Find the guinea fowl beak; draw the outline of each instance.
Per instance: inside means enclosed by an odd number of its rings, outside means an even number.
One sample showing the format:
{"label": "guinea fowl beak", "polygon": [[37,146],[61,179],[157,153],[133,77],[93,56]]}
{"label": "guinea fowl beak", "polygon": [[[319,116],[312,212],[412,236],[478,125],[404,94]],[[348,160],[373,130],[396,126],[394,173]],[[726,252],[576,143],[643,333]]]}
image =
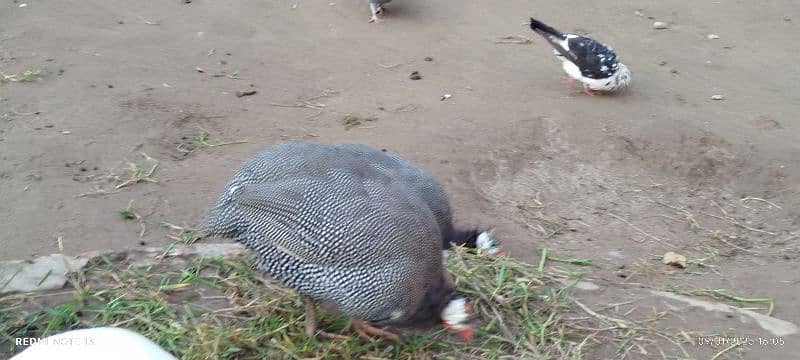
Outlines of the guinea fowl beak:
{"label": "guinea fowl beak", "polygon": [[471,340],[474,337],[475,333],[474,329],[468,325],[460,324],[454,325],[444,321],[443,326],[450,331],[456,333],[462,341],[467,342]]}
{"label": "guinea fowl beak", "polygon": [[475,333],[474,330],[470,327],[456,331],[458,335],[462,341],[467,342],[471,340],[474,336]]}

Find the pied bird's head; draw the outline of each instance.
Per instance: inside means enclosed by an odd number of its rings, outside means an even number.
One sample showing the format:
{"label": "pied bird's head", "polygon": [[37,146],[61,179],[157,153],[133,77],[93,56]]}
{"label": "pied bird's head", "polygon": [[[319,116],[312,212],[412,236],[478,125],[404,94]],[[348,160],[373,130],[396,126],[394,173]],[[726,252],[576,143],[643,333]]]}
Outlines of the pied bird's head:
{"label": "pied bird's head", "polygon": [[620,63],[618,65],[618,69],[614,76],[614,87],[613,91],[624,91],[630,86],[631,82],[631,72],[624,64]]}

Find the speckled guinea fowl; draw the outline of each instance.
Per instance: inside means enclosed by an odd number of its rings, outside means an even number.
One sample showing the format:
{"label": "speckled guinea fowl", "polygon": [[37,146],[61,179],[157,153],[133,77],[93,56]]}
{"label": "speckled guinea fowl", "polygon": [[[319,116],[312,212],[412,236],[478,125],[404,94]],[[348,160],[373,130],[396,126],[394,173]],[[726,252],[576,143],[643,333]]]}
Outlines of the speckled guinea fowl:
{"label": "speckled guinea fowl", "polygon": [[[413,325],[439,319],[466,338],[471,330],[463,323],[468,306],[461,294],[456,294],[444,273],[441,252],[450,242],[490,248],[495,244],[485,232],[457,230],[453,227],[447,197],[440,185],[420,168],[400,156],[366,146],[351,144],[328,145],[300,142],[285,142],[264,150],[242,164],[224,190],[216,204],[204,220],[201,229],[205,236],[215,235],[231,237],[255,250],[257,267],[285,285],[294,289],[308,300],[307,317],[313,324],[314,303],[351,316],[360,334],[388,335],[362,321],[383,325]],[[312,333],[315,327],[307,321],[307,330]]]}

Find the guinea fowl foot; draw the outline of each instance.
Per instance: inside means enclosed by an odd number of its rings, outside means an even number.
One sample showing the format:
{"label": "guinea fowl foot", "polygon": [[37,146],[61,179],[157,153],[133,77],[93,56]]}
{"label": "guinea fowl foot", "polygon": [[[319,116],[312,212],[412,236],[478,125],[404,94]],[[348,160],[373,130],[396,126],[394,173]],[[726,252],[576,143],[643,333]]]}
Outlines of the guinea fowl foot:
{"label": "guinea fowl foot", "polygon": [[595,93],[589,88],[585,86],[583,88],[583,93],[584,93],[590,96],[595,96]]}
{"label": "guinea fowl foot", "polygon": [[362,339],[369,340],[373,340],[374,337],[378,337],[390,340],[395,342],[399,342],[400,338],[398,335],[386,330],[374,326],[365,321],[351,317],[349,323],[342,331],[343,332],[349,331],[351,330],[356,332]]}

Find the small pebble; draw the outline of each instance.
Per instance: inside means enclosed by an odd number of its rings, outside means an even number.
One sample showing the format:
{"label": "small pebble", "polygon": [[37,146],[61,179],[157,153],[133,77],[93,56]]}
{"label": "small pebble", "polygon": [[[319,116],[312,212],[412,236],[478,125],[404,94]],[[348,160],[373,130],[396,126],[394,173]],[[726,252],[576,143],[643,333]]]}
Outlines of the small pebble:
{"label": "small pebble", "polygon": [[63,133],[61,134],[67,135],[71,134],[71,131],[66,130],[61,132]]}
{"label": "small pebble", "polygon": [[425,56],[424,61],[430,62],[433,61],[433,58],[431,57],[426,57]]}
{"label": "small pebble", "polygon": [[669,71],[673,74],[679,74],[679,71],[676,69],[672,69]]}
{"label": "small pebble", "polygon": [[107,88],[112,89],[110,88],[114,88],[114,86],[110,84],[109,85],[108,83]]}
{"label": "small pebble", "polygon": [[658,63],[659,64],[657,65],[664,66],[667,64],[667,61],[661,61]]}
{"label": "small pebble", "polygon": [[422,77],[419,73],[418,71],[413,71],[409,76],[410,79],[413,80],[418,80],[422,79]]}
{"label": "small pebble", "polygon": [[626,257],[620,252],[618,251],[609,251],[607,254],[608,256],[612,258],[616,258],[621,259]]}
{"label": "small pebble", "polygon": [[52,128],[55,126],[52,124],[45,124],[44,127],[47,128]]}
{"label": "small pebble", "polygon": [[642,11],[638,10],[636,12],[635,10],[635,15],[639,16],[640,17],[644,17],[644,13]]}
{"label": "small pebble", "polygon": [[440,100],[443,101],[451,98],[453,96],[450,94],[444,94],[441,98]]}
{"label": "small pebble", "polygon": [[713,100],[724,100],[726,96],[719,94],[715,95],[712,95],[711,98]]}
{"label": "small pebble", "polygon": [[27,3],[23,3],[19,5],[19,8],[23,8],[28,6],[28,5]]}
{"label": "small pebble", "polygon": [[789,17],[787,16],[782,19],[786,22],[790,22],[793,20]]}
{"label": "small pebble", "polygon": [[669,28],[669,25],[667,23],[658,21],[656,22],[654,22],[652,26],[653,28],[658,30],[667,29]]}
{"label": "small pebble", "polygon": [[235,95],[237,96],[235,97],[241,97],[253,95],[257,93],[257,91],[255,90],[247,90],[243,91],[237,91]]}
{"label": "small pebble", "polygon": [[122,20],[119,20],[118,23],[119,24],[123,24],[126,23]]}
{"label": "small pebble", "polygon": [[711,40],[717,39],[721,38],[718,35],[714,34],[711,34],[707,35],[707,38]]}

